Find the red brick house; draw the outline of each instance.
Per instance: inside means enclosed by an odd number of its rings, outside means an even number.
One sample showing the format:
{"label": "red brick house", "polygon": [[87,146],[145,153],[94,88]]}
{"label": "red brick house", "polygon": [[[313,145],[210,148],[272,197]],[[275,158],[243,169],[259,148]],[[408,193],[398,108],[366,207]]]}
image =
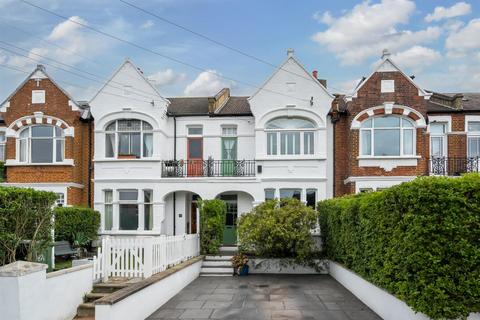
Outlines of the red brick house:
{"label": "red brick house", "polygon": [[363,78],[351,96],[338,95],[333,103],[331,113],[334,130],[334,195],[339,196],[346,194],[381,189],[424,175],[448,175],[453,176],[472,171],[478,172],[480,151],[480,94],[443,94],[427,91],[418,86],[413,79],[400,70],[391,59],[389,53],[385,50],[380,64],[368,78]]}
{"label": "red brick house", "polygon": [[91,164],[93,139],[90,112],[87,106],[72,99],[46,72],[44,67],[39,65],[0,106],[0,160],[4,160],[5,172],[4,182],[0,185],[9,186],[32,187],[38,189],[52,191],[58,194],[58,205],[87,205],[92,203]]}

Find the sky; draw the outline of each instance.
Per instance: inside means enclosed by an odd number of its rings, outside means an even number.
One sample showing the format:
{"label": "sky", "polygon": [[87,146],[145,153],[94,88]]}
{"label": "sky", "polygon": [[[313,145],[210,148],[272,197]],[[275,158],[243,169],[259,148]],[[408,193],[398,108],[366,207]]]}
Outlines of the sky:
{"label": "sky", "polygon": [[[233,95],[251,95],[286,58],[287,48],[294,48],[296,56],[309,71],[318,70],[318,76],[328,80],[328,89],[333,93],[350,93],[361,78],[370,74],[379,60],[383,49],[388,48],[395,62],[409,75],[415,75],[415,80],[424,88],[440,92],[480,92],[480,0],[461,1],[405,0],[347,1],[305,0],[156,0],[142,1],[126,0],[157,16],[153,16],[132,7],[119,0],[27,0],[33,4],[70,19],[64,19],[31,6],[20,0],[0,0],[0,100],[4,100],[39,63],[44,64],[49,74],[77,100],[89,100],[127,57],[139,67],[165,97],[213,95],[223,87],[230,87]],[[84,27],[80,23],[118,38],[113,39]],[[178,25],[170,24],[161,19],[166,19]],[[178,26],[191,30],[198,34],[186,31]]]}

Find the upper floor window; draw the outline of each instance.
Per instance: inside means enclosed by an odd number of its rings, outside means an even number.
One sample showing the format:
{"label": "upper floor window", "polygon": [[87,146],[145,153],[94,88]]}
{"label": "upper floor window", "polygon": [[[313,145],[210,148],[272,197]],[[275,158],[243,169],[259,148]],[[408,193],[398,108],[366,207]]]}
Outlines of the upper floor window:
{"label": "upper floor window", "polygon": [[366,156],[409,156],[414,155],[415,137],[415,129],[413,124],[409,120],[395,116],[386,116],[368,119],[362,123],[360,131],[360,154]]}
{"label": "upper floor window", "polygon": [[302,154],[309,155],[314,154],[314,131],[315,127],[314,123],[309,120],[301,118],[289,118],[284,117],[271,120],[267,123],[265,128],[267,132],[267,155],[298,155]]}
{"label": "upper floor window", "polygon": [[45,102],[45,90],[32,90],[32,103],[35,104],[44,104]]}
{"label": "upper floor window", "polygon": [[34,125],[26,128],[20,133],[17,144],[18,156],[19,162],[28,163],[59,163],[64,161],[64,139],[63,130],[58,127],[50,125]]}
{"label": "upper floor window", "polygon": [[187,128],[187,132],[188,136],[202,136],[203,132],[203,128],[200,126],[188,126]]}
{"label": "upper floor window", "polygon": [[5,133],[6,132],[0,131],[0,161],[5,161],[5,150],[6,138]]}
{"label": "upper floor window", "polygon": [[153,129],[151,125],[144,121],[132,119],[123,119],[121,120],[117,120],[109,124],[106,128],[106,137],[105,156],[108,158],[112,158],[116,156],[130,156],[135,158],[150,157],[153,155]]}
{"label": "upper floor window", "polygon": [[429,124],[430,140],[430,155],[435,158],[442,157],[446,156],[446,148],[447,140],[446,142],[447,122],[434,122]]}
{"label": "upper floor window", "polygon": [[467,126],[468,134],[468,145],[467,149],[468,157],[480,157],[480,121],[469,121]]}

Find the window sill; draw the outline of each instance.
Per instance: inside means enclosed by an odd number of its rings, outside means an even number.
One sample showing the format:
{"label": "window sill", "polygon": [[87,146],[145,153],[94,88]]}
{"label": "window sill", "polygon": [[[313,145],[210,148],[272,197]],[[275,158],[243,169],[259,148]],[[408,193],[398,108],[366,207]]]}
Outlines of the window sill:
{"label": "window sill", "polygon": [[386,157],[357,157],[358,161],[358,167],[379,167],[383,169],[388,172],[393,170],[395,168],[400,166],[407,167],[416,167],[418,164],[418,159],[422,158],[419,156],[402,156],[404,157],[395,156],[393,157],[390,156]]}
{"label": "window sill", "polygon": [[276,156],[266,156],[258,158],[255,159],[258,161],[276,161],[283,160],[281,161],[296,160],[324,160],[328,159],[324,156],[308,155],[278,155]]}
{"label": "window sill", "polygon": [[105,158],[93,159],[93,162],[158,162],[162,160],[160,158],[152,157],[150,158],[138,158],[132,159],[124,158],[126,159],[112,158]]}
{"label": "window sill", "polygon": [[360,160],[387,160],[394,159],[392,160],[401,159],[421,159],[421,156],[415,155],[417,156],[358,156],[357,159]]}
{"label": "window sill", "polygon": [[74,166],[74,160],[72,159],[66,159],[62,162],[54,163],[27,163],[19,162],[15,160],[7,159],[6,163],[5,161],[5,166]]}

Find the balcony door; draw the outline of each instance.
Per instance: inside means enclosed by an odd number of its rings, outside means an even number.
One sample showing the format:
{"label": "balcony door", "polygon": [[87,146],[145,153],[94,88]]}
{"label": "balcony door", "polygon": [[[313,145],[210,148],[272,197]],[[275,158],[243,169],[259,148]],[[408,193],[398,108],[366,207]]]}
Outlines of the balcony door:
{"label": "balcony door", "polygon": [[187,163],[188,176],[203,176],[203,137],[188,137],[187,140]]}
{"label": "balcony door", "polygon": [[234,176],[236,171],[237,151],[237,137],[222,137],[222,176]]}

